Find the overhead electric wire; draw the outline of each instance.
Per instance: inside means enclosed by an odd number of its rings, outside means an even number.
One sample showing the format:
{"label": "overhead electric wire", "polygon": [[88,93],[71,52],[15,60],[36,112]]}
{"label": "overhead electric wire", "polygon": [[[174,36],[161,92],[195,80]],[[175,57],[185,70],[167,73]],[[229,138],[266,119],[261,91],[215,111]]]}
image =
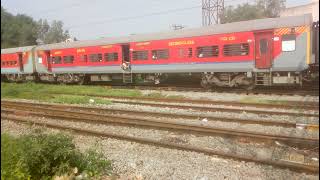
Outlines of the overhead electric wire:
{"label": "overhead electric wire", "polygon": [[71,4],[67,6],[58,7],[50,9],[38,11],[39,12],[33,12],[36,14],[42,13],[43,14],[48,14],[61,11],[67,9],[69,9],[74,7],[78,7],[82,4],[78,3],[74,3],[72,4]]}
{"label": "overhead electric wire", "polygon": [[196,6],[188,7],[184,8],[180,8],[163,11],[162,11],[151,13],[144,14],[135,16],[127,17],[122,17],[114,18],[103,20],[92,22],[81,24],[76,25],[67,27],[68,29],[72,29],[77,28],[83,26],[99,24],[108,23],[106,22],[121,21],[126,21],[128,20],[141,18],[158,15],[173,13],[198,8],[203,7],[200,5]]}
{"label": "overhead electric wire", "polygon": [[[103,24],[108,22],[121,21],[126,21],[134,19],[143,18],[148,16],[152,16],[166,14],[178,12],[192,9],[201,8],[202,6],[203,5],[199,5],[190,7],[183,8],[179,8],[165,11],[161,11],[157,12],[144,14],[135,16],[126,17],[122,17],[114,18],[103,20],[92,22],[90,22],[82,24],[74,25],[67,27],[69,29],[75,29],[84,26],[90,25]],[[224,2],[232,2],[237,0],[227,0]],[[249,1],[257,1],[255,0],[246,0]],[[199,0],[199,3],[201,3],[201,0]]]}
{"label": "overhead electric wire", "polygon": [[[117,22],[122,21],[126,21],[134,19],[144,18],[144,17],[160,15],[172,13],[184,11],[192,9],[200,8],[203,6],[199,5],[198,6],[194,6],[190,7],[173,9],[169,10],[150,13],[135,16],[125,17],[121,17],[108,19],[92,22],[84,23],[82,24],[72,25],[68,27],[65,28],[69,29],[75,29],[84,26],[100,24],[117,21]],[[239,0],[225,0],[224,3],[234,2]],[[75,3],[70,6],[69,7],[69,8],[72,7],[78,6],[81,4],[79,3]],[[258,1],[256,0],[246,0],[246,2],[251,1]],[[68,8],[68,7],[64,7],[63,9]],[[152,1],[150,2],[154,2],[156,1]],[[198,1],[201,2],[201,0]]]}
{"label": "overhead electric wire", "polygon": [[[34,13],[38,14],[39,13],[46,14],[50,14],[55,12],[59,13],[58,12],[64,11],[62,10],[67,10],[74,7],[79,7],[83,5],[83,4],[87,4],[88,3],[92,4],[92,0],[90,1],[79,2],[68,5],[57,7],[50,9],[42,10],[38,11],[34,11]],[[160,2],[157,0],[149,0],[147,1],[152,3],[155,2]],[[195,1],[190,1],[193,2],[197,1],[201,2],[201,0],[193,0]]]}

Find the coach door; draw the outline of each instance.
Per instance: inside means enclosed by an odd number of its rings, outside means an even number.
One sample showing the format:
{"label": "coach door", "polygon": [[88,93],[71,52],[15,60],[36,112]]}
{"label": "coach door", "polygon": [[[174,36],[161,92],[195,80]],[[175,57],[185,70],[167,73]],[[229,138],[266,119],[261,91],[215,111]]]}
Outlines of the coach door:
{"label": "coach door", "polygon": [[266,32],[259,32],[255,34],[255,67],[259,69],[266,69],[271,68],[272,64],[272,58],[273,46],[272,39],[273,35],[272,31],[268,31]]}
{"label": "coach door", "polygon": [[18,64],[21,72],[25,71],[24,70],[23,57],[22,53],[18,53]]}
{"label": "coach door", "polygon": [[50,54],[50,51],[45,51],[45,57],[47,64],[48,71],[51,72],[52,70],[52,62]]}
{"label": "coach door", "polygon": [[130,63],[130,45],[128,44],[123,44],[125,45],[121,45],[122,49],[122,63]]}
{"label": "coach door", "polygon": [[123,73],[123,82],[126,83],[131,83],[133,82],[133,78],[131,69],[130,58],[130,45],[128,44],[123,44],[122,46],[121,44],[122,52],[122,64],[121,66],[124,72]]}

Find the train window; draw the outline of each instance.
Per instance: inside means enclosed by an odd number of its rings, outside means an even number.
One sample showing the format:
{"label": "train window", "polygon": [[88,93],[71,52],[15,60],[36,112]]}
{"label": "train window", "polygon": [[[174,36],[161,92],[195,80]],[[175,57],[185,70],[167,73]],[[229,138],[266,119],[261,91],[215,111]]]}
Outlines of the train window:
{"label": "train window", "polygon": [[168,59],[169,57],[169,50],[167,49],[162,49],[160,50],[152,50],[152,59],[155,60],[164,59]]}
{"label": "train window", "polygon": [[104,56],[104,60],[107,61],[117,61],[118,59],[118,53],[105,53]]}
{"label": "train window", "polygon": [[102,54],[98,53],[100,54],[90,54],[89,56],[89,60],[92,62],[101,62],[102,60]]}
{"label": "train window", "polygon": [[219,54],[219,50],[218,46],[204,46],[202,47],[197,47],[197,57],[201,58],[212,57],[217,57]]}
{"label": "train window", "polygon": [[285,34],[287,35],[282,35],[282,51],[288,52],[289,51],[293,51],[295,50],[296,42],[296,35],[294,34]]}
{"label": "train window", "polygon": [[192,57],[192,48],[185,49],[181,48],[178,50],[178,56],[179,58],[183,58],[190,57],[188,58]]}
{"label": "train window", "polygon": [[178,54],[179,58],[184,58],[185,56],[185,50],[181,48],[181,49],[178,50]]}
{"label": "train window", "polygon": [[232,44],[224,45],[224,49],[223,50],[224,56],[244,56],[249,54],[249,44],[247,43],[243,43],[239,44]]}
{"label": "train window", "polygon": [[268,47],[268,43],[267,39],[260,39],[260,54],[265,54],[267,51]]}
{"label": "train window", "polygon": [[52,63],[55,64],[61,64],[62,63],[62,59],[61,56],[53,56],[52,59]]}
{"label": "train window", "polygon": [[74,60],[74,56],[64,56],[63,58],[63,62],[66,64],[72,64]]}
{"label": "train window", "polygon": [[87,55],[81,55],[80,58],[80,62],[87,62]]}
{"label": "train window", "polygon": [[192,48],[188,48],[188,57],[192,57]]}
{"label": "train window", "polygon": [[99,61],[102,61],[102,54],[99,53],[98,56]]}
{"label": "train window", "polygon": [[148,58],[148,51],[133,51],[132,54],[132,59],[135,60],[147,60]]}

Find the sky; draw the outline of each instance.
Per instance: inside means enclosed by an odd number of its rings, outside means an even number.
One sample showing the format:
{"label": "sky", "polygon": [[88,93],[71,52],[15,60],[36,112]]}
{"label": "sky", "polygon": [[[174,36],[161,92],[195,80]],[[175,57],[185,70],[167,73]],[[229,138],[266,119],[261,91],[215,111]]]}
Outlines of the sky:
{"label": "sky", "polygon": [[[53,20],[59,20],[63,21],[65,29],[69,30],[70,35],[80,40],[95,39],[106,37],[124,36],[132,34],[139,34],[172,30],[172,24],[184,25],[187,28],[200,27],[202,23],[201,4],[201,0],[1,0],[1,5],[9,12],[16,15],[17,13],[29,15],[36,20],[42,19],[46,19],[50,22]],[[286,0],[286,6],[290,7],[309,3],[311,0]],[[235,5],[247,2],[254,2],[254,0],[225,0],[225,5]]]}

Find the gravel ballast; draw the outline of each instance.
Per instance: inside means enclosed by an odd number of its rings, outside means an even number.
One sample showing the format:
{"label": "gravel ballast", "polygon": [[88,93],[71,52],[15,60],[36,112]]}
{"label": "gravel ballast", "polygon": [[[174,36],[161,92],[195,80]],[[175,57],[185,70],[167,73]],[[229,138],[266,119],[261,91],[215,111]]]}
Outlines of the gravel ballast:
{"label": "gravel ballast", "polygon": [[[131,102],[146,103],[155,103],[161,105],[166,105],[173,106],[175,105],[180,106],[178,105],[187,106],[197,107],[210,108],[221,108],[222,111],[224,108],[229,109],[241,110],[245,111],[250,110],[260,110],[268,112],[284,112],[301,113],[318,114],[318,111],[312,110],[308,110],[297,108],[286,109],[276,108],[260,108],[244,106],[243,107],[226,105],[213,105],[201,104],[183,103],[173,103],[163,102],[145,101],[141,100],[137,101],[133,100],[130,100],[123,98],[124,99],[120,101],[124,104],[127,102]],[[110,98],[106,98],[106,99],[111,100],[120,100],[118,99]]]}
{"label": "gravel ballast", "polygon": [[[117,104],[78,104],[77,106],[89,107],[93,107],[109,109],[114,110],[112,109],[131,110],[143,112],[145,111],[148,112],[153,112],[164,113],[192,115],[206,117],[204,116],[222,117],[237,118],[248,119],[271,120],[285,122],[289,122],[303,124],[319,124],[319,117],[302,117],[296,116],[278,115],[260,114],[248,113],[244,111],[240,113],[234,112],[220,112],[218,111],[214,112],[210,112],[200,111],[189,109],[183,109],[163,107],[159,108],[160,107],[155,107],[144,105]],[[40,103],[46,104],[45,102],[41,102],[34,100],[18,99],[20,100],[10,99],[3,99],[8,101],[21,102]],[[49,104],[54,104],[53,102]]]}
{"label": "gravel ballast", "polygon": [[188,109],[166,108],[161,108],[148,106],[121,104],[113,104],[109,105],[97,105],[96,107],[106,108],[110,108],[110,109],[114,108],[116,109],[131,110],[140,111],[157,112],[161,113],[162,112],[166,113],[179,114],[195,115],[204,116],[228,117],[231,118],[239,118],[248,119],[248,118],[252,119],[271,120],[284,122],[305,123],[313,123],[318,124],[319,122],[319,118],[315,117],[308,117],[290,116],[276,115],[258,114],[248,113],[244,111],[242,113],[226,112],[207,112],[199,111]]}
{"label": "gravel ballast", "polygon": [[293,95],[274,95],[276,94],[268,95],[260,94],[256,95],[248,94],[250,95],[241,94],[229,93],[207,92],[182,92],[174,91],[152,90],[140,90],[144,96],[145,95],[160,94],[164,96],[181,96],[190,99],[201,99],[206,100],[227,101],[238,101],[249,100],[247,99],[253,100],[257,102],[265,100],[278,101],[291,101],[312,102],[319,102],[319,96],[313,96],[305,95],[307,96]]}
{"label": "gravel ballast", "polygon": [[[314,175],[294,172],[289,170],[276,168],[275,167],[245,162],[236,161],[213,156],[208,156],[203,154],[170,149],[130,142],[106,138],[100,138],[88,136],[74,135],[76,144],[82,151],[98,143],[98,147],[102,149],[107,158],[113,161],[114,172],[118,174],[121,179],[131,179],[135,178],[150,179],[232,179],[318,179],[319,175]],[[35,128],[28,125],[24,125],[5,120],[1,120],[1,131],[16,135],[28,133]],[[58,132],[54,130],[45,128],[46,132]]]}
{"label": "gravel ballast", "polygon": [[[218,179],[319,179],[319,174],[315,175],[295,172],[290,170],[259,164],[248,162],[242,162],[215,156],[209,156],[204,154],[179,150],[165,148],[108,138],[102,138],[73,134],[75,142],[78,148],[83,151],[94,145],[101,149],[107,158],[113,161],[114,172],[119,175],[120,179],[197,179],[201,180]],[[282,144],[276,144],[251,142],[245,139],[189,134],[165,130],[111,125],[91,124],[83,122],[75,122],[35,117],[31,119],[41,122],[47,122],[74,127],[79,127],[96,131],[125,135],[133,137],[148,138],[164,142],[177,143],[183,145],[188,145],[226,152],[230,152],[236,155],[245,155],[254,157],[287,159],[288,154],[300,151]],[[178,114],[183,114],[196,115],[204,117],[209,116],[249,119],[270,120],[285,122],[319,124],[319,117],[301,117],[247,113],[248,108],[244,107],[242,113],[226,112],[205,112],[189,109],[167,108],[163,108],[147,106],[122,104],[115,103],[106,105],[99,104],[94,104],[79,105],[86,107],[100,107],[108,109],[117,109]],[[220,128],[224,128],[273,134],[286,135],[310,138],[319,138],[319,132],[296,128],[287,128],[271,126],[265,126],[254,124],[243,124],[209,120],[205,122],[203,118],[178,118],[154,117],[146,114],[139,116],[131,116],[137,118],[156,119],[154,120],[185,123]],[[18,123],[2,119],[1,122],[1,131],[16,135],[20,135],[30,132],[37,127]],[[226,98],[227,94],[220,93],[211,100],[219,100],[228,101],[241,100],[244,96],[232,94],[233,98]],[[320,158],[317,154],[311,153],[304,156],[306,161],[310,162],[312,157]],[[188,96],[200,99],[207,94],[190,96],[192,94],[184,93]],[[47,128],[43,128],[47,132],[57,132],[59,131]],[[311,102],[318,102],[318,97],[311,97]],[[284,100],[290,100],[297,101],[298,99],[288,97]],[[259,97],[273,100],[272,97],[265,97],[259,95]],[[227,106],[205,106],[210,107],[217,107],[226,108]],[[284,96],[279,96],[277,100],[283,100]],[[22,100],[26,102],[38,102],[30,100]],[[277,111],[289,112],[278,108]],[[106,114],[117,114],[112,112],[106,112]],[[305,113],[313,113],[313,111],[305,111]],[[294,109],[290,112],[297,112]],[[274,111],[277,109],[268,109]]]}

